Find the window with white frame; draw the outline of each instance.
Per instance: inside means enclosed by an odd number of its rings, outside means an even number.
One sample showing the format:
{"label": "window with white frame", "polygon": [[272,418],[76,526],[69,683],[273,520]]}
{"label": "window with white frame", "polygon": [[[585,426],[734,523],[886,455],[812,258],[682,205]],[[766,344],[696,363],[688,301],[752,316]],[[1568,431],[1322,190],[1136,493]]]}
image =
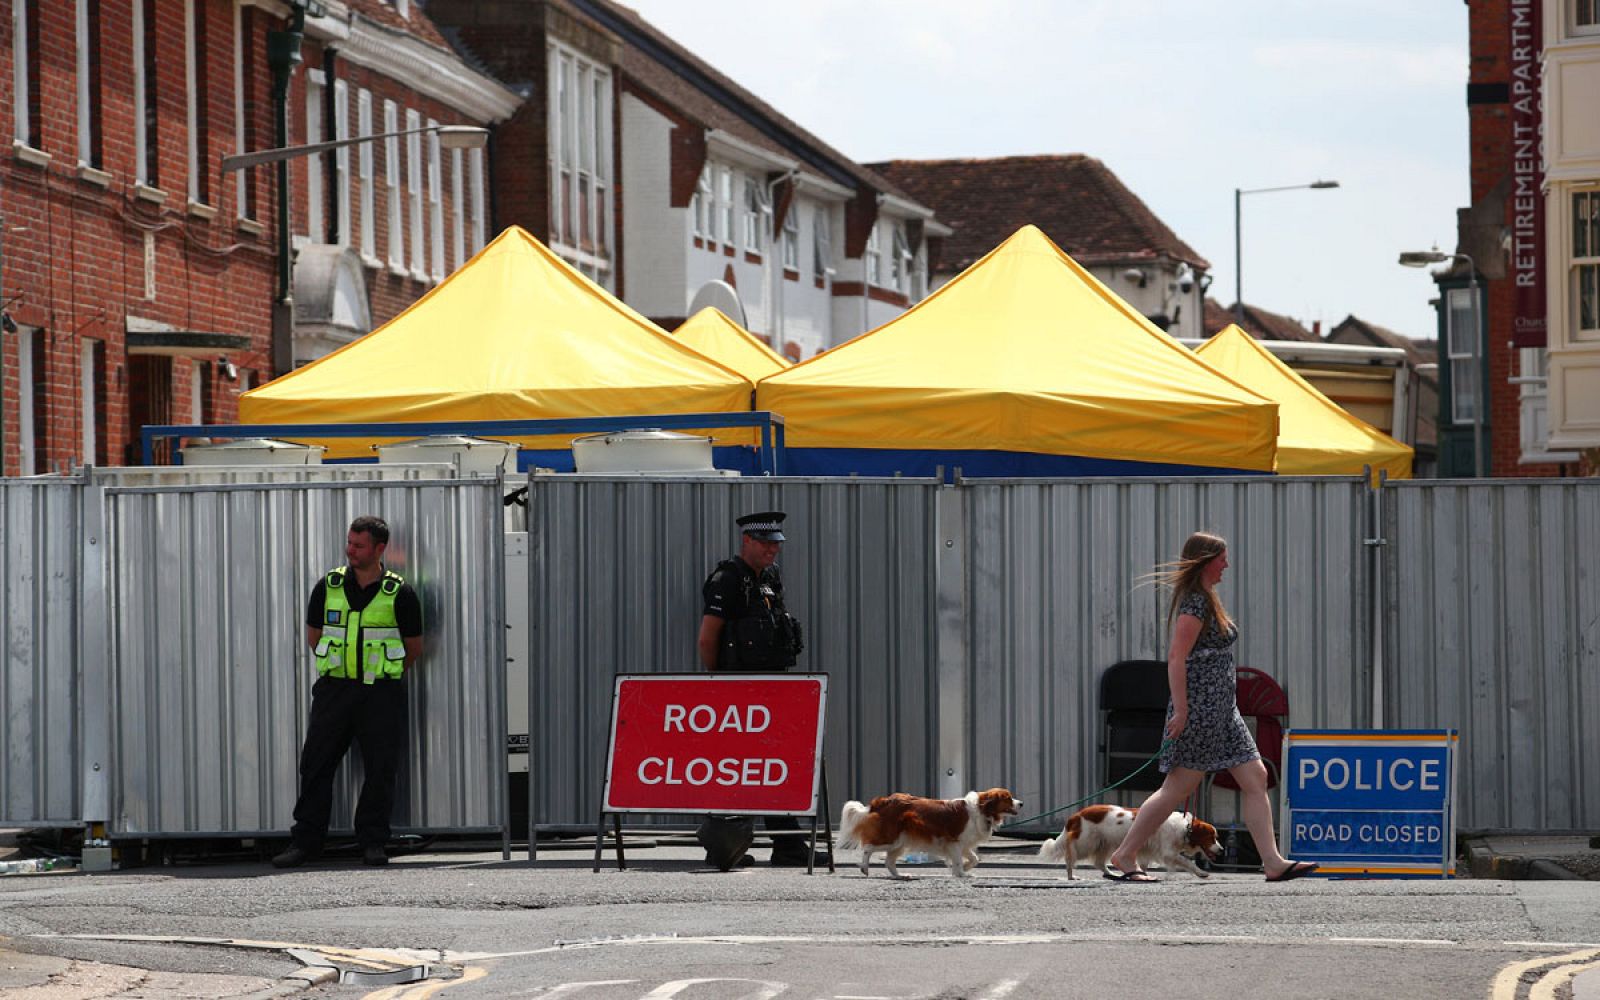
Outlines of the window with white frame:
{"label": "window with white frame", "polygon": [[101,131],[101,102],[99,93],[101,77],[101,58],[100,49],[101,29],[100,0],[75,0],[77,58],[78,138],[78,160],[80,164],[97,169],[103,166]]}
{"label": "window with white frame", "polygon": [[398,108],[393,100],[384,99],[384,132],[389,134],[385,140],[385,164],[386,170],[385,191],[388,225],[388,263],[391,268],[398,271],[404,268],[404,217],[401,190],[401,159],[399,138],[393,134],[398,131]]}
{"label": "window with white frame", "polygon": [[[135,182],[154,188],[159,188],[159,161],[157,137],[157,67],[155,39],[157,33],[156,16],[156,0],[134,0],[132,7],[132,53],[134,113]],[[24,0],[14,0],[14,7],[21,7]],[[241,178],[250,171],[239,171]]]}
{"label": "window with white frame", "polygon": [[205,423],[206,412],[204,404],[205,400],[206,366],[198,360],[191,360],[190,365],[190,422],[197,425]]}
{"label": "window with white frame", "polygon": [[[247,152],[246,127],[247,86],[253,81],[246,71],[247,47],[246,28],[250,23],[245,12],[254,10],[242,4],[235,4],[233,11],[234,37],[233,57],[234,73],[234,151],[241,154]],[[234,177],[236,209],[236,218],[247,219],[251,217],[251,205],[249,180],[250,170],[237,170]],[[135,84],[137,90],[139,71],[139,11],[141,0],[134,0],[135,62]],[[139,100],[136,93],[135,100],[137,116]],[[136,146],[139,126],[136,121]]]}
{"label": "window with white frame", "polygon": [[438,123],[430,118],[427,125],[435,130],[427,134],[428,162],[428,181],[430,254],[430,275],[436,283],[444,278],[445,254],[443,219],[441,164],[441,151],[436,127]]}
{"label": "window with white frame", "polygon": [[36,449],[36,433],[35,411],[42,395],[39,376],[43,361],[43,352],[38,350],[40,339],[36,330],[25,327],[19,329],[16,339],[15,363],[17,375],[18,397],[20,474],[26,476],[38,473]]}
{"label": "window with white frame", "polygon": [[691,197],[690,212],[694,235],[707,240],[714,239],[712,231],[712,216],[714,199],[711,164],[704,165],[697,180],[695,193]]}
{"label": "window with white frame", "polygon": [[458,147],[451,150],[451,198],[453,267],[457,269],[466,261],[465,246],[465,225],[466,207],[464,199],[464,151]]}
{"label": "window with white frame", "polygon": [[187,102],[188,198],[193,203],[206,205],[210,203],[208,159],[209,154],[208,73],[206,7],[204,0],[185,0],[185,14],[187,35],[186,58]]}
{"label": "window with white frame", "polygon": [[909,296],[911,288],[910,281],[912,270],[912,255],[906,235],[904,224],[896,221],[892,226],[891,257],[891,286],[901,293]]}
{"label": "window with white frame", "polygon": [[551,78],[549,84],[549,136],[551,188],[551,236],[556,250],[593,277],[610,268],[607,259],[612,221],[609,203],[612,129],[611,78],[608,69],[554,42],[548,48]]}
{"label": "window with white frame", "polygon": [[472,253],[481,250],[486,243],[487,208],[485,195],[484,150],[480,148],[473,148],[468,153],[471,205]]}
{"label": "window with white frame", "polygon": [[[348,247],[351,242],[351,194],[352,178],[350,168],[350,147],[339,147],[335,152],[335,187],[334,212],[337,231],[337,245]],[[337,140],[350,139],[348,83],[342,79],[334,82],[334,122],[331,130],[333,138]]]}
{"label": "window with white frame", "polygon": [[864,254],[864,264],[867,283],[871,285],[882,285],[882,256],[880,244],[879,227],[875,222],[869,231]]}
{"label": "window with white frame", "polygon": [[786,271],[798,271],[799,267],[798,261],[800,233],[799,218],[799,206],[796,199],[792,199],[786,212],[782,230],[782,265]]}
{"label": "window with white frame", "polygon": [[731,244],[735,238],[735,225],[736,205],[734,199],[734,182],[732,169],[724,166],[719,168],[717,227],[717,238],[719,242]]}
{"label": "window with white frame", "polygon": [[1600,189],[1572,192],[1572,295],[1574,306],[1573,340],[1600,340]]}
{"label": "window with white frame", "polygon": [[12,0],[13,80],[13,104],[14,140],[24,146],[39,148],[41,143],[39,114],[40,110],[37,80],[39,65],[38,0]]}
{"label": "window with white frame", "polygon": [[[362,142],[357,145],[360,230],[359,241],[360,253],[365,261],[370,262],[376,260],[375,233],[374,151],[372,142]],[[372,95],[367,88],[359,88],[357,96],[357,136],[363,138],[373,136]]]}
{"label": "window with white frame", "polygon": [[1478,377],[1479,367],[1476,352],[1478,315],[1471,288],[1453,288],[1446,291],[1446,321],[1447,357],[1451,374],[1451,421],[1457,424],[1473,423],[1479,400]]}
{"label": "window with white frame", "polygon": [[1572,33],[1582,35],[1600,33],[1600,0],[1570,0],[1572,15]]}
{"label": "window with white frame", "polygon": [[408,108],[406,112],[407,148],[407,192],[409,209],[410,247],[409,267],[413,276],[419,279],[426,277],[423,201],[423,173],[421,123],[420,111]]}
{"label": "window with white frame", "polygon": [[831,225],[828,205],[817,205],[814,211],[813,230],[813,273],[815,278],[820,279],[824,278],[831,263],[832,256],[831,241]]}
{"label": "window with white frame", "polygon": [[80,413],[82,460],[85,464],[98,463],[98,427],[99,423],[98,392],[100,381],[99,371],[102,363],[103,343],[98,340],[86,338],[80,341]]}
{"label": "window with white frame", "polygon": [[[325,237],[324,213],[323,154],[312,154],[302,157],[305,167],[305,187],[307,200],[306,233],[312,242],[321,242]],[[321,70],[312,69],[307,73],[305,91],[305,141],[307,145],[323,142],[323,111],[325,75]]]}
{"label": "window with white frame", "polygon": [[750,253],[761,254],[763,247],[764,218],[768,210],[766,189],[764,184],[753,175],[743,175],[744,196],[743,201],[743,246]]}

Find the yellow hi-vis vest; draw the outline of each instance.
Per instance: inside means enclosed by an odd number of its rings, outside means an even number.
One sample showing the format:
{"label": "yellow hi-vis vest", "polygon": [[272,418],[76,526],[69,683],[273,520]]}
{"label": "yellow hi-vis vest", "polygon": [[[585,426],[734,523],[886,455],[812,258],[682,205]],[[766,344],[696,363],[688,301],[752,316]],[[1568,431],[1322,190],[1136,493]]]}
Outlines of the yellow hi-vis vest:
{"label": "yellow hi-vis vest", "polygon": [[[319,675],[361,680],[370,685],[380,678],[400,679],[404,668],[405,648],[395,613],[395,597],[404,581],[399,575],[386,570],[377,593],[363,611],[351,611],[344,589],[346,569],[341,567],[326,574],[322,632],[314,651]],[[352,642],[359,632],[361,649],[351,650]]]}

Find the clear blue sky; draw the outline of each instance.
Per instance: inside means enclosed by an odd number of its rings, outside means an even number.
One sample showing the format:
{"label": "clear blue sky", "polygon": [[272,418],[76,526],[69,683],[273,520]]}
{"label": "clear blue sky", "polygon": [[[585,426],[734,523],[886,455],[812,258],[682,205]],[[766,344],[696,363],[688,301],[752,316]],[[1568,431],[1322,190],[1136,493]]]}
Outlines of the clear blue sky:
{"label": "clear blue sky", "polygon": [[1395,264],[1401,249],[1454,248],[1456,210],[1468,200],[1466,5],[1380,0],[1222,0],[1218,3],[1111,0],[815,0],[784,4],[739,0],[632,0],[643,17],[808,129],[858,161],[1080,152],[1100,159],[1212,265],[1212,298],[1231,304],[1234,285],[1233,190],[1336,179],[1341,189],[1248,195],[1243,198],[1244,300],[1328,328],[1351,313],[1409,336],[1434,336],[1433,285],[1425,273]]}

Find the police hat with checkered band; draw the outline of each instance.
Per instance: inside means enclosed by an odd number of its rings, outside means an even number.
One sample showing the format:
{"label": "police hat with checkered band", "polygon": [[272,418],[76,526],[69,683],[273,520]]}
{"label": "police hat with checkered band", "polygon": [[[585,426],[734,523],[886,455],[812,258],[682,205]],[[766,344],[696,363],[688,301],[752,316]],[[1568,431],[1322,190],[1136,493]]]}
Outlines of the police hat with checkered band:
{"label": "police hat with checkered band", "polygon": [[781,511],[768,511],[748,514],[737,518],[737,523],[743,533],[759,540],[782,542],[786,540],[782,530],[782,524],[786,517],[786,513]]}

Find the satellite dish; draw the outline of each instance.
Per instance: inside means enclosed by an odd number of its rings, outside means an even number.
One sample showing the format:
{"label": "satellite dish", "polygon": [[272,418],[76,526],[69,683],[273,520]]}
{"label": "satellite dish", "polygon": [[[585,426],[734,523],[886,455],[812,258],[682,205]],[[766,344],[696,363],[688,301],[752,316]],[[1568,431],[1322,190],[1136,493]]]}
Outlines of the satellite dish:
{"label": "satellite dish", "polygon": [[714,307],[742,327],[748,329],[745,312],[735,288],[726,282],[719,279],[706,282],[698,290],[691,301],[688,315],[693,316],[706,307]]}

